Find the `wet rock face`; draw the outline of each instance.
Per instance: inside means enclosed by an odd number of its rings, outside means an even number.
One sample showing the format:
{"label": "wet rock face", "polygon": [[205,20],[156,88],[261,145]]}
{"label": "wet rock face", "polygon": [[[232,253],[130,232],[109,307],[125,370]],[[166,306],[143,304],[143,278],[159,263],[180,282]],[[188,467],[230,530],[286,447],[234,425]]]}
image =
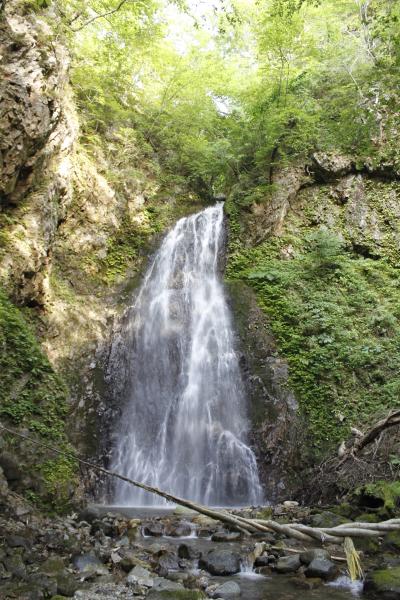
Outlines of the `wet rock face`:
{"label": "wet rock face", "polygon": [[2,57],[0,88],[1,105],[0,112],[0,196],[3,201],[14,204],[18,203],[32,183],[36,175],[35,171],[46,162],[48,151],[45,147],[61,120],[62,114],[59,96],[66,81],[68,66],[68,60],[65,50],[54,44],[50,52],[50,43],[52,36],[49,26],[35,15],[23,15],[19,2],[11,1],[5,5],[0,28],[0,50]]}
{"label": "wet rock face", "polygon": [[241,281],[229,282],[228,290],[238,338],[237,345],[240,356],[240,364],[248,399],[248,413],[252,427],[251,442],[256,454],[261,482],[265,490],[265,498],[271,501],[287,500],[292,494],[292,490],[296,490],[298,473],[303,471],[304,459],[302,450],[304,429],[299,415],[297,402],[288,385],[288,365],[277,353],[275,341],[270,331],[268,322],[262,311],[258,306],[254,292]]}

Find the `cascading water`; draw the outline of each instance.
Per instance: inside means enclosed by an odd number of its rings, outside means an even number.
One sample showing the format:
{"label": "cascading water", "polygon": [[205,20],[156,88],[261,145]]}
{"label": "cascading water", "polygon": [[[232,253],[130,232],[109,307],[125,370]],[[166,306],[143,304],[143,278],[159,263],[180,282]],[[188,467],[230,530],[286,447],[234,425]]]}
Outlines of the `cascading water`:
{"label": "cascading water", "polygon": [[[113,469],[131,478],[151,484],[182,497],[210,505],[228,506],[260,503],[262,498],[255,457],[247,442],[246,398],[235,351],[230,314],[219,277],[218,260],[224,237],[223,206],[219,204],[187,218],[181,219],[163,241],[148,270],[134,304],[127,315],[127,330],[122,336],[124,352],[129,354],[129,365],[124,375],[129,379],[124,391],[125,403],[116,437],[113,459]],[[160,503],[159,498],[120,481],[115,490],[115,503],[123,505],[155,505]]]}

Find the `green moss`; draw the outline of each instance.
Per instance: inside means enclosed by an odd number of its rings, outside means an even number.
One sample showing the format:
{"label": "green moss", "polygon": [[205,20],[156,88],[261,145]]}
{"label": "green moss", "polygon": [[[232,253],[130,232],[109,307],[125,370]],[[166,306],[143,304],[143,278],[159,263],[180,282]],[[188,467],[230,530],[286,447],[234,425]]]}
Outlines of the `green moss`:
{"label": "green moss", "polygon": [[372,578],[374,582],[379,588],[383,588],[387,589],[393,586],[400,586],[400,567],[394,567],[394,568],[375,571],[372,574]]}
{"label": "green moss", "polygon": [[[68,451],[72,450],[67,441],[65,431],[65,420],[67,413],[67,389],[63,381],[54,371],[48,360],[42,352],[34,335],[20,312],[0,290],[0,385],[2,392],[0,403],[0,417],[15,427],[21,426],[28,429],[39,440],[56,443],[60,447]],[[75,483],[76,464],[69,459],[48,460],[48,454],[40,449],[30,447],[24,454],[21,460],[30,462],[43,482],[43,493],[30,492],[30,499],[54,508],[65,507],[68,497],[66,485],[67,480],[70,486]],[[8,440],[18,454],[19,450],[15,438]]]}
{"label": "green moss", "polygon": [[[227,278],[244,280],[256,290],[259,305],[268,317],[281,355],[287,359],[290,369],[289,384],[297,396],[303,414],[307,416],[311,435],[310,445],[317,456],[349,436],[351,425],[365,426],[382,413],[400,404],[400,295],[399,271],[396,265],[383,257],[379,260],[362,257],[346,249],[346,244],[334,233],[316,229],[297,216],[279,237],[272,237],[260,245],[244,249],[240,237],[240,223],[236,207],[227,206],[230,213],[231,235]],[[283,251],[291,245],[291,259],[282,259]]]}
{"label": "green moss", "polygon": [[378,481],[378,482],[367,484],[356,490],[355,495],[362,499],[368,498],[380,501],[382,505],[381,510],[392,513],[399,504],[400,500],[400,481],[389,482],[383,481]]}

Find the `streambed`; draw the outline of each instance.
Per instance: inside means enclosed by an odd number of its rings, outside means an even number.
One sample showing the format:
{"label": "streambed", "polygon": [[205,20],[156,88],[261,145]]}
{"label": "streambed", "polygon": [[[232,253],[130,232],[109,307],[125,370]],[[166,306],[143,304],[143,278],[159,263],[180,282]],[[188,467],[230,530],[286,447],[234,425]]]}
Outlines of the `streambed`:
{"label": "streambed", "polygon": [[[241,594],[240,598],[247,600],[350,600],[362,596],[362,582],[352,582],[345,574],[345,569],[332,581],[325,583],[320,580],[306,578],[301,571],[291,574],[279,574],[275,572],[273,563],[262,569],[255,569],[248,559],[257,540],[250,537],[242,538],[237,541],[212,541],[213,527],[207,532],[207,526],[196,524],[196,513],[188,512],[178,517],[173,507],[144,507],[140,508],[124,507],[112,507],[112,511],[119,512],[132,519],[140,519],[141,523],[136,541],[141,547],[156,556],[162,554],[172,557],[180,556],[180,549],[184,546],[190,549],[187,554],[197,557],[180,563],[180,567],[168,569],[168,574],[164,573],[167,578],[185,583],[186,577],[196,576],[199,582],[203,576],[208,579],[207,591],[214,585],[232,581],[238,584]],[[199,557],[203,557],[213,550],[228,550],[240,556],[241,570],[238,574],[223,576],[215,576],[201,569],[199,563]],[[186,535],[176,536],[178,528],[189,528]],[[171,535],[159,534],[163,527]],[[215,525],[219,531],[221,526]]]}

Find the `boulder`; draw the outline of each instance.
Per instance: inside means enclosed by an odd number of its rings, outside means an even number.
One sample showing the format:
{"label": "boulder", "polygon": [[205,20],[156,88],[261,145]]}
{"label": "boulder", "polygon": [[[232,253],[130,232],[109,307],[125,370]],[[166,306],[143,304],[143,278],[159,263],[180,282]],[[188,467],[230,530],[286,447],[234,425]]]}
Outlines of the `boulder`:
{"label": "boulder", "polygon": [[305,576],[313,578],[320,578],[325,580],[329,580],[334,578],[337,574],[338,570],[337,566],[331,561],[326,558],[314,558],[310,563],[305,571]]}
{"label": "boulder", "polygon": [[289,573],[295,572],[299,569],[301,565],[300,556],[297,554],[290,556],[286,556],[279,558],[275,566],[276,572],[284,574]]}
{"label": "boulder", "polygon": [[239,598],[241,595],[241,591],[240,587],[236,582],[232,581],[228,581],[220,585],[216,588],[211,597],[214,599],[228,599]]}
{"label": "boulder", "polygon": [[174,592],[186,589],[181,583],[169,580],[165,578],[161,577],[155,577],[153,584],[153,589],[156,591],[163,591]]}
{"label": "boulder", "polygon": [[300,559],[302,563],[307,565],[311,563],[312,561],[313,560],[317,558],[330,560],[330,556],[329,552],[321,548],[312,548],[314,549],[307,550],[301,553],[300,555]]}
{"label": "boulder", "polygon": [[86,574],[107,575],[108,571],[107,567],[92,553],[88,553],[73,557],[72,562],[75,569],[81,574]]}
{"label": "boulder", "polygon": [[180,544],[178,548],[178,557],[184,559],[189,560],[193,560],[197,559],[201,556],[201,552],[194,547],[188,544]]}
{"label": "boulder", "polygon": [[40,566],[40,572],[45,575],[51,577],[55,577],[64,570],[65,566],[65,562],[61,557],[55,556],[49,556]]}
{"label": "boulder", "polygon": [[208,552],[206,556],[201,558],[198,565],[203,568],[213,575],[230,575],[238,573],[240,570],[240,557],[237,553],[224,549],[216,549]]}
{"label": "boulder", "polygon": [[20,554],[16,553],[12,555],[7,557],[2,561],[7,571],[19,579],[25,579],[26,575],[26,568],[24,563]]}
{"label": "boulder", "polygon": [[130,572],[127,577],[126,582],[131,585],[137,585],[146,587],[150,588],[154,585],[154,580],[151,573],[146,569],[139,566],[135,566]]}
{"label": "boulder", "polygon": [[257,567],[263,567],[268,565],[271,561],[271,556],[270,558],[267,554],[263,554],[255,559],[254,566]]}
{"label": "boulder", "polygon": [[156,569],[159,574],[166,575],[171,570],[179,570],[179,565],[177,557],[174,553],[168,551],[161,554],[157,560],[157,565]]}
{"label": "boulder", "polygon": [[185,537],[190,536],[192,532],[192,528],[190,524],[188,523],[180,523],[176,525],[173,524],[169,525],[165,531],[165,535],[167,535],[173,537]]}
{"label": "boulder", "polygon": [[92,506],[88,506],[85,508],[79,513],[78,518],[79,521],[84,521],[90,524],[94,522],[93,521],[97,520],[101,520],[101,514],[100,510],[96,507]]}
{"label": "boulder", "polygon": [[374,571],[368,574],[364,586],[364,594],[373,598],[379,598],[379,600],[400,600],[400,566],[389,569],[383,569]]}
{"label": "boulder", "polygon": [[242,537],[240,533],[238,532],[234,532],[218,531],[211,536],[211,541],[216,542],[232,542],[239,541]]}
{"label": "boulder", "polygon": [[58,574],[56,579],[57,583],[57,593],[63,596],[69,597],[73,597],[79,586],[79,584],[72,574],[65,570]]}
{"label": "boulder", "polygon": [[112,524],[107,521],[103,520],[94,520],[92,523],[91,529],[90,531],[91,535],[95,535],[98,532],[100,532],[107,536],[112,536],[114,529]]}
{"label": "boulder", "polygon": [[328,511],[323,511],[323,512],[311,515],[310,520],[310,524],[314,527],[328,528],[337,526],[341,524],[348,523],[349,519],[341,516],[335,513]]}
{"label": "boulder", "polygon": [[164,535],[164,525],[160,522],[149,522],[143,525],[143,533],[145,536],[149,536],[160,537]]}

